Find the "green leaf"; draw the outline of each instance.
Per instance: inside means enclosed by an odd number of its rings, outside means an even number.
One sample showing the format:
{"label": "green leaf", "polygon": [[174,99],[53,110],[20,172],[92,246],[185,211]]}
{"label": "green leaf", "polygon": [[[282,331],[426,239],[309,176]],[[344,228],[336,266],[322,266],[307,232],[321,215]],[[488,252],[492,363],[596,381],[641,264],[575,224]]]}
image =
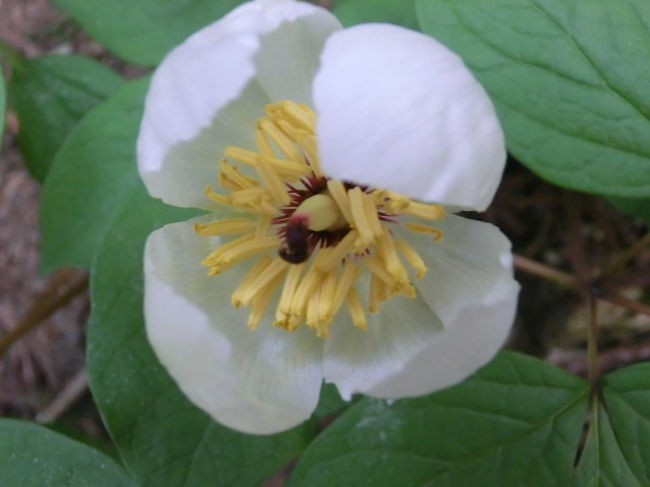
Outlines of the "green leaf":
{"label": "green leaf", "polygon": [[56,156],[51,170],[43,188],[41,208],[42,256],[42,266],[46,272],[60,266],[89,267],[97,247],[113,216],[125,198],[129,197],[140,182],[136,166],[135,146],[148,79],[141,79],[126,85],[106,101],[89,112],[76,126]]}
{"label": "green leaf", "polygon": [[614,198],[608,198],[609,202],[616,208],[623,213],[633,216],[641,218],[646,224],[650,226],[650,198],[640,199]]}
{"label": "green leaf", "polygon": [[366,399],[360,401],[341,416],[312,443],[299,461],[289,485],[293,487],[340,487],[353,485],[359,487],[509,486],[545,487],[570,485],[573,463],[587,404],[588,390],[585,381],[536,359],[504,351],[489,365],[461,384],[423,398],[390,402]]}
{"label": "green leaf", "polygon": [[314,412],[314,417],[323,418],[335,414],[348,407],[349,403],[341,398],[335,385],[331,384],[324,384],[321,388],[318,406]]}
{"label": "green leaf", "polygon": [[88,356],[90,385],[101,414],[127,468],[145,485],[160,487],[256,487],[281,468],[301,451],[314,434],[312,425],[308,424],[275,436],[251,436],[238,433],[217,424],[188,401],[158,362],[146,339],[142,314],[142,253],[145,239],[149,232],[170,221],[188,218],[188,210],[169,207],[147,196],[142,188],[132,195],[114,218],[98,253],[94,266],[91,286],[93,306],[88,339]]}
{"label": "green leaf", "polygon": [[134,63],[153,66],[158,63],[167,52],[194,32],[208,24],[215,21],[239,4],[243,0],[218,0],[214,1],[196,0],[114,0],[110,2],[103,0],[56,0],[55,4],[67,11],[83,28],[88,34],[117,56]]}
{"label": "green leaf", "polygon": [[550,0],[419,0],[415,7],[422,30],[440,40],[462,57],[492,97],[505,130],[509,150],[523,163],[543,177],[560,186],[603,195],[642,198],[650,197],[650,99],[647,95],[647,81],[650,77],[650,3],[645,0],[592,0],[588,1]]}
{"label": "green leaf", "polygon": [[592,421],[587,442],[577,472],[580,487],[644,487],[650,484],[650,363],[643,363],[615,371],[602,379],[603,397],[604,403],[598,405]]}
{"label": "green leaf", "polygon": [[10,102],[20,121],[18,140],[29,170],[33,177],[42,182],[45,178],[53,158],[68,134],[82,116],[97,104],[105,99],[122,85],[122,79],[107,67],[89,58],[75,55],[50,55],[30,60],[15,66],[10,86]]}
{"label": "green leaf", "polygon": [[576,474],[577,485],[581,487],[642,487],[647,485],[647,476],[645,482],[639,482],[634,473],[630,468],[624,455],[620,448],[619,441],[604,408],[600,404],[592,419],[589,434]]}
{"label": "green leaf", "polygon": [[0,483],[4,487],[125,487],[134,485],[120,468],[108,457],[94,450],[35,424],[9,419],[0,419]]}
{"label": "green leaf", "polygon": [[335,0],[333,3],[333,12],[345,27],[368,22],[385,22],[400,25],[413,29],[418,29],[418,24],[415,9],[415,0],[403,0],[399,1],[391,0]]}

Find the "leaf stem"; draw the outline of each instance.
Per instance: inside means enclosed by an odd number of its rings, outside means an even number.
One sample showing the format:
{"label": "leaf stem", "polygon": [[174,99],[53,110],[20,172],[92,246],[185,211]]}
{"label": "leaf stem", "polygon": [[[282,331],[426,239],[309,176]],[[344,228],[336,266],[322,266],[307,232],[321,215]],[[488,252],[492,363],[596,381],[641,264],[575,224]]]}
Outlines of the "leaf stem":
{"label": "leaf stem", "polygon": [[53,276],[45,290],[37,296],[30,308],[19,322],[8,332],[0,338],[0,359],[11,346],[22,337],[34,329],[43,321],[59,309],[65,306],[76,296],[85,290],[88,285],[88,274],[79,275],[71,269],[62,269]]}
{"label": "leaf stem", "polygon": [[513,253],[514,266],[518,269],[528,273],[533,274],[556,283],[564,287],[578,291],[582,291],[583,288],[577,278],[570,274],[547,265]]}
{"label": "leaf stem", "polygon": [[592,393],[596,391],[598,380],[600,373],[598,347],[598,327],[597,304],[597,298],[591,293],[588,298],[589,312],[589,319],[587,335],[587,351],[588,373],[588,379],[591,386]]}

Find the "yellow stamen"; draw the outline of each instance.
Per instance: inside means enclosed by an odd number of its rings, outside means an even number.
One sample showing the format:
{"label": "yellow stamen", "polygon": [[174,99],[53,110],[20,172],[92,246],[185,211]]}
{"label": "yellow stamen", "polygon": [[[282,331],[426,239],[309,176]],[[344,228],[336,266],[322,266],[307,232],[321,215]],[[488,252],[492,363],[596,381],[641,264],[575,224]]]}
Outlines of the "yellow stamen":
{"label": "yellow stamen", "polygon": [[234,291],[231,297],[231,303],[236,308],[242,306],[245,293],[252,283],[263,273],[264,269],[268,267],[272,260],[268,254],[264,254],[259,258]]}
{"label": "yellow stamen", "polygon": [[271,167],[270,165],[259,163],[256,168],[261,177],[272,196],[275,203],[283,206],[288,205],[290,201],[290,197],[283,182],[277,174]]}
{"label": "yellow stamen", "polygon": [[208,256],[204,258],[201,264],[207,266],[211,266],[215,264],[220,258],[223,253],[228,251],[229,249],[234,248],[251,240],[253,237],[252,235],[248,234],[221,245],[221,246],[211,252]]}
{"label": "yellow stamen", "polygon": [[368,329],[367,328],[367,322],[365,314],[358,294],[354,288],[350,288],[347,295],[346,300],[348,308],[349,313],[352,319],[354,325],[364,330]]}
{"label": "yellow stamen", "polygon": [[376,205],[385,209],[388,213],[395,214],[399,214],[406,210],[410,204],[410,200],[409,198],[387,190],[376,190],[371,193]]}
{"label": "yellow stamen", "polygon": [[266,111],[267,115],[274,121],[285,121],[293,126],[309,133],[313,133],[316,121],[315,115],[311,110],[304,106],[302,106],[290,101],[281,101],[281,102],[267,106]]}
{"label": "yellow stamen", "polygon": [[225,160],[220,161],[219,184],[226,189],[229,189],[234,191],[254,187],[258,185],[258,182],[254,178],[240,174],[238,170],[233,166],[229,165]]}
{"label": "yellow stamen", "polygon": [[396,292],[400,290],[403,285],[407,284],[406,282],[396,279],[393,275],[389,273],[386,267],[379,258],[372,256],[367,256],[361,259],[362,264],[366,267],[376,276],[387,285],[391,292]]}
{"label": "yellow stamen", "polygon": [[260,217],[257,226],[255,230],[255,238],[259,238],[267,235],[267,234],[271,226],[272,217],[265,215]]}
{"label": "yellow stamen", "polygon": [[323,177],[323,173],[320,164],[320,160],[318,154],[316,139],[314,135],[308,134],[300,134],[298,140],[298,141],[303,148],[307,157],[307,160],[311,168],[315,175],[319,177]]}
{"label": "yellow stamen", "polygon": [[334,269],[324,275],[320,288],[318,308],[318,322],[320,327],[326,329],[326,325],[333,319],[333,307],[335,303],[335,295],[337,282],[336,277],[336,269]]}
{"label": "yellow stamen", "polygon": [[333,247],[333,250],[320,260],[318,264],[318,269],[322,272],[326,272],[338,265],[352,250],[359,234],[356,230],[350,230],[344,238]]}
{"label": "yellow stamen", "polygon": [[377,243],[377,250],[388,272],[392,276],[395,281],[406,283],[408,279],[406,271],[397,254],[395,247],[393,238],[385,228],[380,238]]}
{"label": "yellow stamen", "polygon": [[443,232],[437,228],[425,225],[415,222],[408,222],[404,224],[406,228],[414,232],[424,234],[429,234],[433,235],[433,241],[441,241],[443,234]]}
{"label": "yellow stamen", "polygon": [[258,122],[258,126],[264,133],[267,136],[273,141],[284,155],[291,161],[298,163],[304,163],[304,158],[300,153],[292,142],[280,129],[280,128],[269,120],[261,119]]}
{"label": "yellow stamen", "polygon": [[256,145],[259,152],[262,155],[269,158],[274,158],[275,156],[273,149],[266,136],[263,131],[259,127],[255,131],[255,135]]}
{"label": "yellow stamen", "polygon": [[[348,190],[348,195],[351,213],[355,228],[358,230],[360,239],[363,246],[368,246],[375,240],[376,234],[375,235],[376,227],[375,223],[367,212],[367,202],[366,194],[358,187],[356,187],[349,191]],[[374,217],[376,219],[376,211]]]}
{"label": "yellow stamen", "polygon": [[247,233],[251,231],[253,227],[253,222],[248,219],[222,219],[207,224],[195,223],[194,225],[194,229],[197,234],[204,236],[211,236],[231,234],[238,234]]}
{"label": "yellow stamen", "polygon": [[225,150],[225,155],[229,158],[255,168],[262,164],[268,165],[272,169],[277,172],[279,176],[292,180],[298,177],[307,175],[311,172],[309,166],[301,162],[290,161],[274,158],[273,153],[266,155],[266,150],[272,150],[269,145],[262,154],[236,147],[229,146]]}
{"label": "yellow stamen", "polygon": [[217,272],[225,270],[235,263],[240,262],[256,254],[276,248],[280,245],[280,239],[275,235],[266,236],[261,238],[255,238],[251,235],[249,239],[235,246],[230,247],[220,252],[217,256],[213,257],[214,253],[209,256],[210,261],[208,262]]}
{"label": "yellow stamen", "polygon": [[414,268],[416,272],[416,277],[421,278],[425,275],[428,270],[423,260],[417,251],[410,245],[406,242],[402,240],[395,241],[395,245],[398,250],[406,259],[410,266]]}
{"label": "yellow stamen", "polygon": [[336,286],[335,294],[333,299],[332,314],[336,315],[342,305],[345,298],[355,282],[360,276],[361,272],[359,267],[354,260],[350,258],[344,263],[342,272]]}
{"label": "yellow stamen", "polygon": [[379,303],[384,300],[385,296],[385,284],[376,274],[372,274],[370,282],[370,286],[368,300],[369,302],[368,309],[370,313],[375,313],[379,311]]}
{"label": "yellow stamen", "polygon": [[290,266],[282,291],[281,296],[277,308],[274,325],[288,328],[288,321],[292,299],[299,284],[301,275],[305,264],[299,264]]}
{"label": "yellow stamen", "polygon": [[229,206],[233,206],[232,201],[231,203],[230,197],[218,194],[213,192],[212,188],[209,186],[204,187],[204,194],[211,200],[217,203]]}
{"label": "yellow stamen", "polygon": [[305,317],[307,326],[317,330],[317,335],[321,337],[321,333],[318,330],[318,307],[320,288],[319,286],[316,286],[307,299]]}
{"label": "yellow stamen", "polygon": [[271,283],[275,282],[276,278],[282,278],[289,264],[280,258],[275,258],[257,277],[254,281],[250,282],[248,286],[243,289],[241,293],[241,297],[240,301],[242,305],[247,306]]}
{"label": "yellow stamen", "polygon": [[277,276],[270,282],[257,294],[252,303],[252,309],[248,317],[247,326],[252,329],[256,329],[262,319],[275,290],[281,281],[282,277],[281,275]]}
{"label": "yellow stamen", "polygon": [[308,298],[312,293],[319,281],[322,273],[317,270],[319,266],[319,261],[325,256],[327,256],[327,249],[321,249],[316,256],[312,265],[303,278],[296,290],[291,302],[289,313],[294,316],[300,317],[304,316]]}
{"label": "yellow stamen", "polygon": [[[415,297],[416,291],[410,280],[404,261],[415,270],[415,277],[421,277],[428,271],[422,258],[407,242],[395,240],[391,230],[392,218],[381,218],[380,214],[393,216],[406,215],[416,218],[435,221],[446,217],[443,207],[411,201],[408,197],[382,189],[367,189],[337,180],[324,179],[321,169],[315,130],[316,114],[307,107],[286,100],[266,106],[266,118],[259,119],[255,129],[254,148],[227,147],[224,152],[226,159],[219,161],[218,182],[227,194],[216,194],[210,186],[205,189],[206,197],[216,203],[229,206],[246,215],[195,224],[195,231],[202,236],[233,235],[237,237],[211,251],[202,262],[208,269],[208,275],[215,275],[253,256],[255,261],[231,295],[233,307],[251,307],[246,326],[255,329],[264,319],[274,295],[280,289],[273,325],[292,331],[306,324],[320,337],[328,337],[330,325],[345,304],[352,323],[363,330],[367,327],[366,312],[378,312],[381,302],[397,296]],[[443,233],[437,228],[408,221],[404,228],[440,239]],[[363,268],[369,276],[367,309],[360,299],[357,287]],[[280,251],[281,245],[292,252]]]}
{"label": "yellow stamen", "polygon": [[351,211],[351,207],[349,198],[342,182],[338,180],[328,180],[327,185],[330,194],[338,206],[341,213],[349,224],[353,224],[354,222]]}
{"label": "yellow stamen", "polygon": [[440,220],[445,218],[446,212],[442,206],[438,205],[425,204],[417,202],[410,201],[408,205],[404,210],[404,213],[416,217],[418,217],[429,220]]}

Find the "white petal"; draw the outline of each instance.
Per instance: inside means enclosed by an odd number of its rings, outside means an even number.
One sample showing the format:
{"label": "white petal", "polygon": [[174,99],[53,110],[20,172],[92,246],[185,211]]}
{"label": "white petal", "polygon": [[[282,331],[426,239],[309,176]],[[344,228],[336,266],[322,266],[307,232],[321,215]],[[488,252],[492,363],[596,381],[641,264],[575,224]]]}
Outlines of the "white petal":
{"label": "white petal", "polygon": [[513,280],[504,280],[494,285],[494,290],[481,301],[468,306],[458,313],[454,321],[405,364],[401,373],[390,376],[367,392],[371,396],[385,398],[398,398],[422,395],[451,386],[463,380],[491,360],[503,345],[510,331],[516,308],[519,287]]}
{"label": "white petal", "polygon": [[150,234],[145,251],[145,318],[148,337],[159,359],[188,398],[219,422],[234,429],[253,434],[269,434],[287,429],[307,419],[316,406],[322,380],[321,365],[322,343],[308,329],[290,333],[273,327],[266,319],[257,330],[249,330],[245,325],[247,310],[237,310],[230,304],[230,295],[246,269],[235,268],[219,276],[207,277],[199,262],[219,240],[196,236],[189,221],[170,225]]}
{"label": "white petal", "polygon": [[464,379],[489,361],[503,345],[509,334],[515,315],[519,285],[513,278],[510,244],[497,228],[489,224],[451,215],[437,226],[444,231],[443,241],[436,243],[422,236],[411,241],[430,268],[424,279],[414,281],[420,294],[442,321],[445,328],[404,366],[402,373],[390,376],[367,392],[370,396],[395,398],[420,395],[452,385]]}
{"label": "white petal", "polygon": [[326,339],[323,363],[323,371],[326,382],[335,383],[343,399],[348,400],[353,393],[366,393],[389,377],[399,374],[407,363],[434,339],[436,334],[441,332],[442,326],[437,318],[422,299],[410,299],[402,297],[396,297],[383,303],[378,313],[367,315],[368,327],[365,331],[353,326],[349,319],[342,314],[330,328],[330,336]]}
{"label": "white petal", "polygon": [[413,245],[422,257],[429,270],[423,278],[414,280],[415,286],[446,327],[455,320],[455,315],[467,306],[482,300],[491,292],[498,281],[513,279],[511,245],[509,241],[494,225],[449,214],[445,220],[434,222],[434,226],[443,232],[442,240],[434,242],[430,236],[399,229],[399,236]]}
{"label": "white petal", "polygon": [[208,207],[203,192],[204,186],[214,183],[218,163],[226,146],[235,145],[252,148],[256,117],[263,116],[266,103],[286,96],[301,102],[309,102],[310,81],[318,64],[318,56],[326,37],[340,26],[334,17],[323,9],[309,4],[287,0],[247,2],[218,21],[199,31],[173,50],[163,61],[153,76],[138,139],[138,168],[151,195],[178,206]]}
{"label": "white petal", "polygon": [[333,177],[388,189],[422,200],[482,210],[488,206],[500,180],[506,157],[503,135],[491,102],[484,90],[457,56],[431,37],[396,26],[380,24],[366,24],[345,29],[330,35],[321,58],[321,67],[314,81],[314,100],[318,118],[317,132],[323,169]]}

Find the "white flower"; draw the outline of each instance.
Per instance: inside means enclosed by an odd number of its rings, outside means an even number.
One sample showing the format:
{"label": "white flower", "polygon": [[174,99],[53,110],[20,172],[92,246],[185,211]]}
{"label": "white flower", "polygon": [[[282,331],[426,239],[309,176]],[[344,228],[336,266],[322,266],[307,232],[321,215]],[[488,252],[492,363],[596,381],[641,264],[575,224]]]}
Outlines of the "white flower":
{"label": "white flower", "polygon": [[456,55],[430,37],[394,25],[372,24],[343,29],[330,13],[315,6],[290,0],[257,0],[240,6],[222,19],[195,34],[168,55],[152,79],[138,141],[138,167],[150,194],[172,205],[208,209],[208,215],[190,222],[171,224],[150,234],[145,251],[145,314],[148,337],[158,357],[187,397],[221,423],[244,432],[263,434],[285,430],[309,418],[317,403],[322,380],[335,383],[344,399],[357,392],[385,399],[422,395],[460,381],[492,358],[509,334],[519,288],[513,277],[509,242],[493,225],[446,214],[454,208],[485,210],[498,186],[505,160],[504,138],[487,95]]}

